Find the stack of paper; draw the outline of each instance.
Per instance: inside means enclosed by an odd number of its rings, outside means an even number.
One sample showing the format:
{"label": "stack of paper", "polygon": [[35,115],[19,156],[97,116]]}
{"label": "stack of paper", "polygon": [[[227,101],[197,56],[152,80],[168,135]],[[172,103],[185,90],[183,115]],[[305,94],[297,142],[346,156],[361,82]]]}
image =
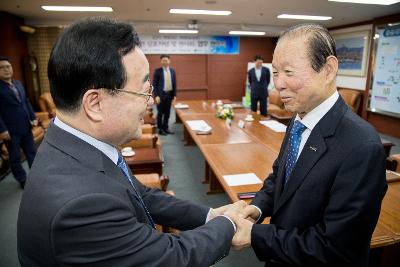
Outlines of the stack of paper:
{"label": "stack of paper", "polygon": [[245,174],[228,175],[224,175],[223,177],[228,186],[236,186],[254,184],[259,184],[263,182],[253,173],[243,173]]}
{"label": "stack of paper", "polygon": [[286,126],[283,124],[277,121],[273,120],[269,120],[265,121],[260,121],[261,124],[267,127],[276,132],[286,132]]}
{"label": "stack of paper", "polygon": [[188,120],[190,121],[186,121],[186,122],[192,131],[196,132],[198,134],[210,134],[212,129],[204,120]]}

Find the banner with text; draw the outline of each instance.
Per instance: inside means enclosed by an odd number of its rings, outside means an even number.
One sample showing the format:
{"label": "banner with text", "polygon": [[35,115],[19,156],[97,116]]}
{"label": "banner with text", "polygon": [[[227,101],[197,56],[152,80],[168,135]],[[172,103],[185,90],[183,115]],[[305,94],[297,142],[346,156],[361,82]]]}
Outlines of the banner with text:
{"label": "banner with text", "polygon": [[223,36],[178,36],[160,35],[158,36],[141,36],[142,47],[141,47],[145,54],[239,54],[240,49],[239,46],[239,37]]}

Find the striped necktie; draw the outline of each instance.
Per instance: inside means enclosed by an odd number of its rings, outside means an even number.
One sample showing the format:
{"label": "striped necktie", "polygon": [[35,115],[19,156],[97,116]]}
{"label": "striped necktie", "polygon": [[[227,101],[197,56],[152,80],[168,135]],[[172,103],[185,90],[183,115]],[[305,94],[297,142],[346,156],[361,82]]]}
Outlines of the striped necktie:
{"label": "striped necktie", "polygon": [[171,69],[167,68],[165,70],[166,78],[165,76],[166,86],[166,92],[172,91],[171,76],[170,70]]}
{"label": "striped necktie", "polygon": [[285,174],[285,184],[287,183],[293,170],[297,160],[297,157],[299,150],[301,140],[301,136],[303,132],[306,128],[307,127],[300,122],[301,121],[296,120],[290,132],[288,150],[289,148],[288,155],[286,160],[285,169],[286,169]]}
{"label": "striped necktie", "polygon": [[19,93],[17,89],[14,84],[10,84],[9,86],[10,88],[13,92],[19,103],[20,101],[21,103],[21,98]]}
{"label": "striped necktie", "polygon": [[133,188],[138,197],[139,201],[145,212],[150,222],[152,227],[155,229],[155,224],[151,216],[151,215],[142,199],[142,198],[132,181],[127,165],[121,154],[119,154],[117,165],[122,171],[129,182]]}

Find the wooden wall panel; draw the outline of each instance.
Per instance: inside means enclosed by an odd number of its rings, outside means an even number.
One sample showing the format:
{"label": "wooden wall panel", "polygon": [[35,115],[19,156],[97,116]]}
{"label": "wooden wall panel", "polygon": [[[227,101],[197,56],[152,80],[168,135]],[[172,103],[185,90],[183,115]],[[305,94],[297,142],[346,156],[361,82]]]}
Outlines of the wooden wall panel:
{"label": "wooden wall panel", "polygon": [[[255,55],[260,53],[264,58],[265,62],[271,62],[272,58],[273,50],[275,46],[276,38],[262,38],[240,37],[240,54],[236,55],[171,55],[171,66],[176,69],[178,86],[177,99],[199,99],[200,97],[211,99],[228,98],[234,100],[240,100],[244,93],[247,69],[247,63],[253,60]],[[159,55],[147,55],[150,64],[151,76],[153,78],[154,69],[160,67],[160,60]]]}

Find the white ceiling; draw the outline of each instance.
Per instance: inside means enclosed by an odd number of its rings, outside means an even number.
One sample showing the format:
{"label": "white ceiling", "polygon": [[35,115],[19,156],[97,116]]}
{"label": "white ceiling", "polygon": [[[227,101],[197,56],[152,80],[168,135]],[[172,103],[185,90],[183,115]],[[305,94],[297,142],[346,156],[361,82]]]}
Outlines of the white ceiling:
{"label": "white ceiling", "polygon": [[[200,35],[226,35],[229,30],[261,30],[266,31],[268,36],[275,36],[288,26],[304,22],[299,20],[287,20],[277,19],[276,16],[283,13],[330,16],[334,18],[329,21],[317,22],[327,27],[332,27],[370,20],[377,17],[400,13],[400,3],[388,6],[378,5],[353,4],[333,2],[326,0],[7,0],[0,0],[0,10],[5,11],[23,17],[28,25],[37,26],[56,26],[67,25],[73,21],[83,17],[103,15],[132,22],[140,33],[151,34],[157,34],[159,28],[178,29],[186,28],[192,20],[197,20]],[[40,5],[76,5],[99,6],[110,6],[115,10],[111,13],[48,12],[41,9]],[[169,8],[213,9],[218,10],[231,10],[233,15],[225,16],[183,15],[169,14]]]}

